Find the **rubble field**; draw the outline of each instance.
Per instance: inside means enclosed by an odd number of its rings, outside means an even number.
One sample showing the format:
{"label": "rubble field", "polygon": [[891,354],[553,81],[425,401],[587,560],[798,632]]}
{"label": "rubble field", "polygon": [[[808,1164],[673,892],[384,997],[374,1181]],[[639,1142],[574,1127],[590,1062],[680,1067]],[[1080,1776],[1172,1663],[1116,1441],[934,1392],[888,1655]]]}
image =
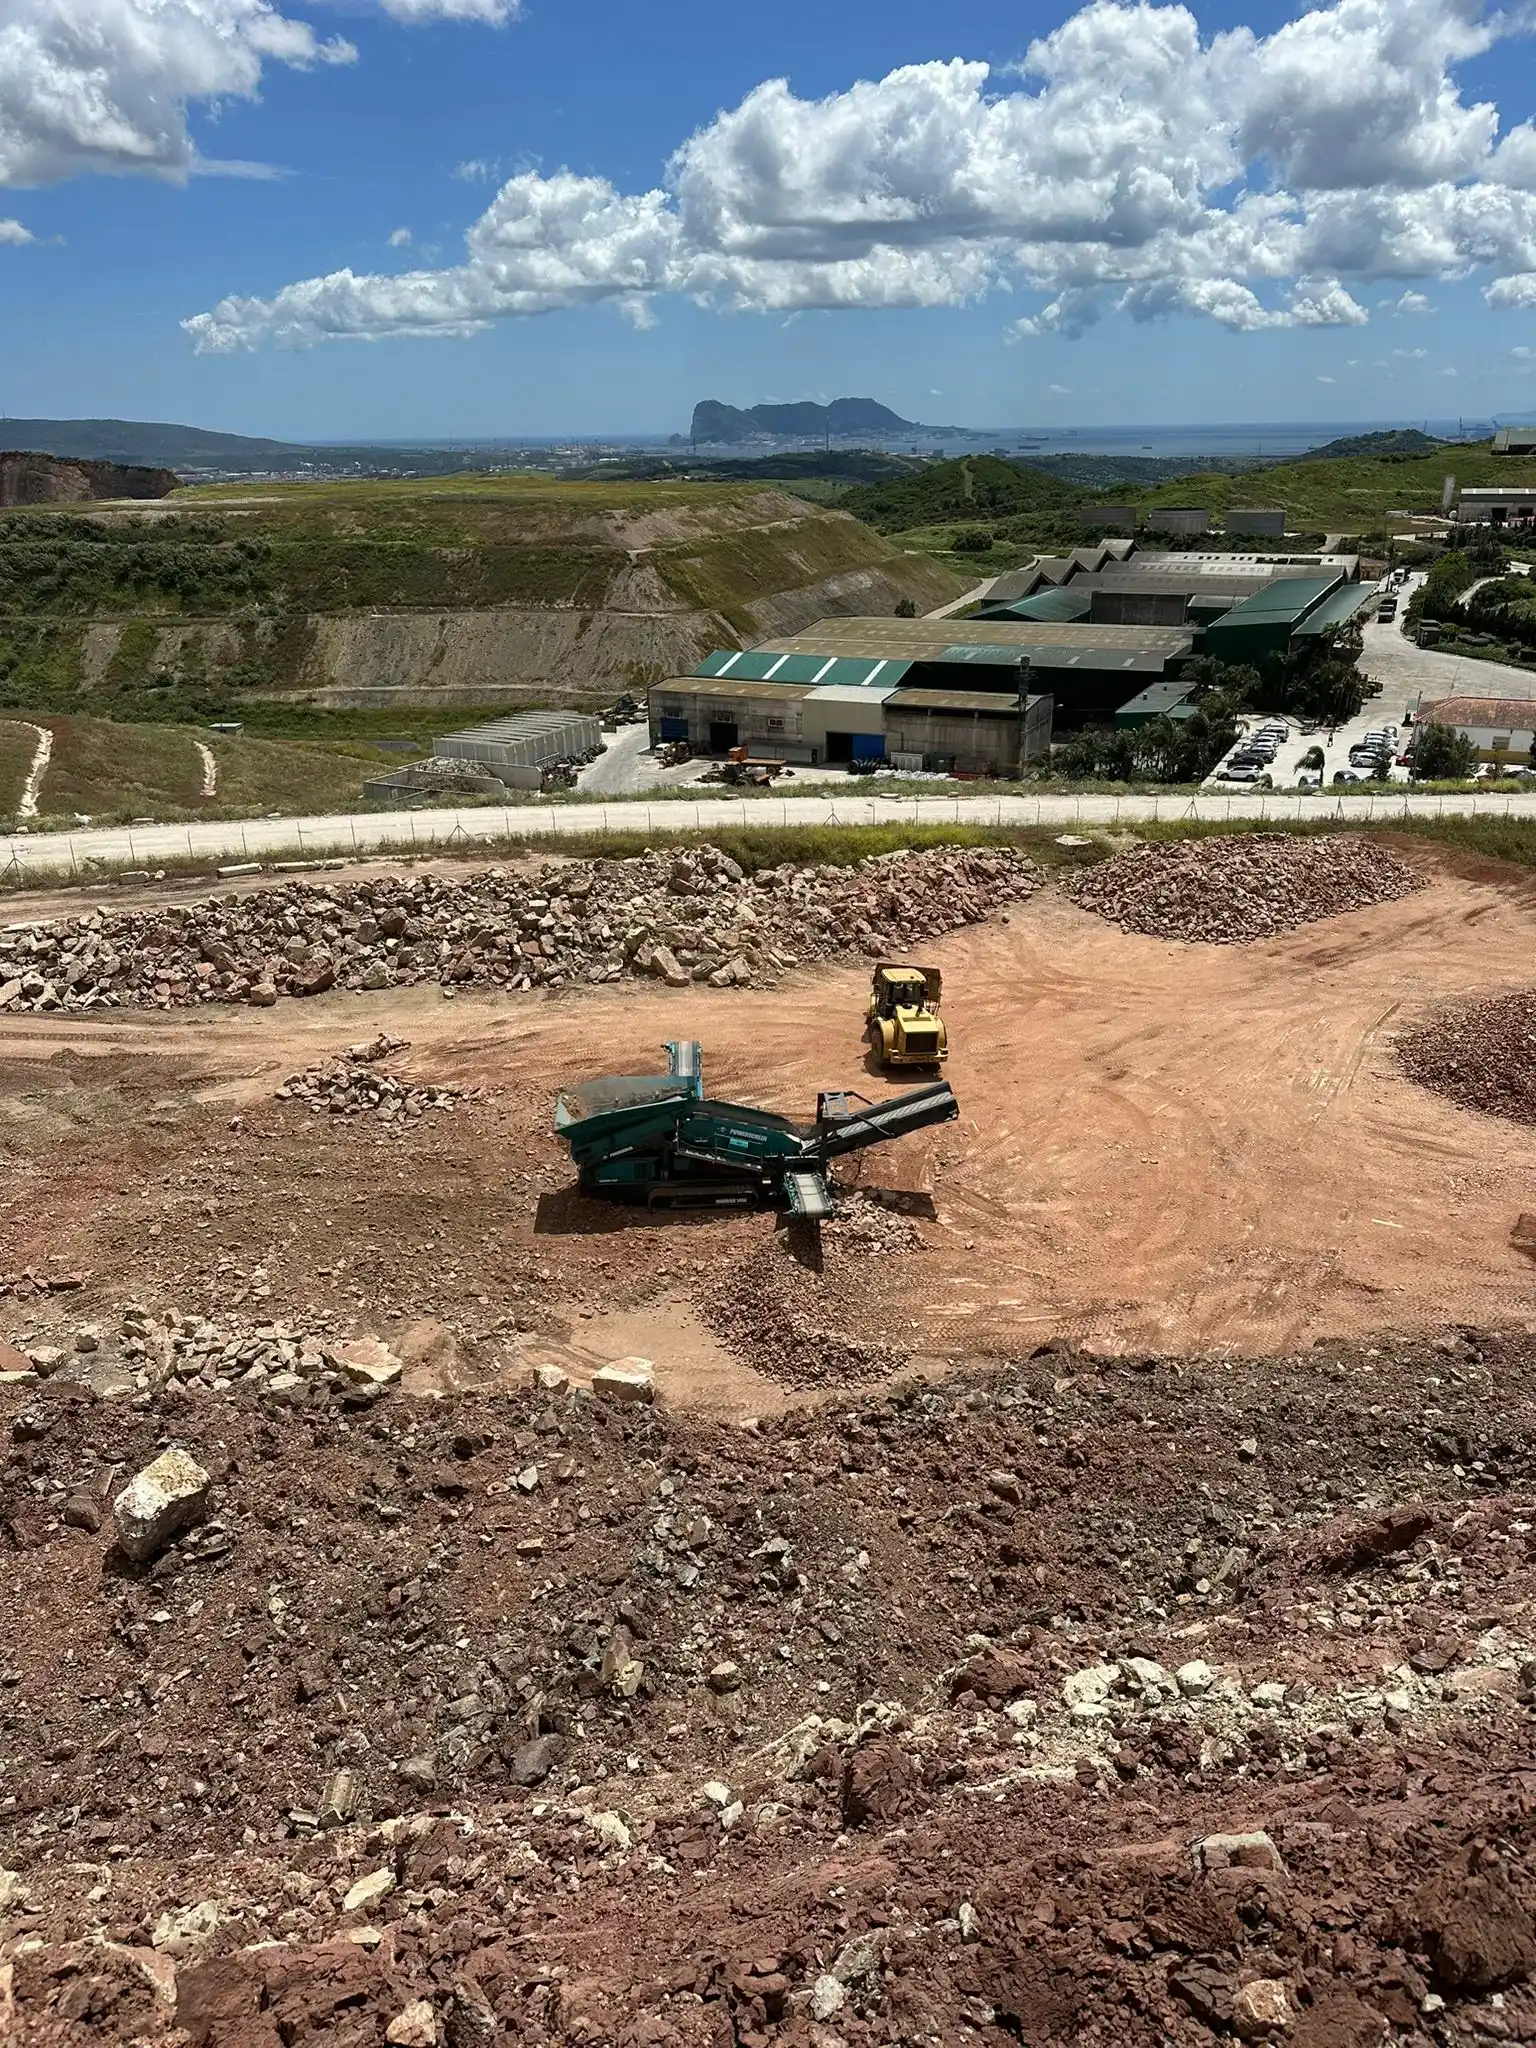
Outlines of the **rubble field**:
{"label": "rubble field", "polygon": [[[851,872],[862,910],[745,983],[698,960],[577,989],[422,979],[292,1001],[134,999],[0,1014],[0,2032],[29,2048],[485,2048],[499,2040],[609,2048],[1207,2047],[1462,2048],[1536,2039],[1536,1307],[1530,1295],[1528,1134],[1408,1079],[1395,1035],[1464,1002],[1522,994],[1536,906],[1428,854],[1411,890],[1249,946],[1150,947],[1016,868],[930,908],[896,862]],[[765,1215],[653,1217],[580,1199],[551,1123],[556,1091],[597,1072],[654,1072],[667,1038],[700,1039],[708,1093],[808,1117],[821,1086],[882,1096],[911,1084],[871,1070],[861,1035],[871,953],[909,916],[943,974],[959,1120],[856,1159],[835,1220],[817,1232]],[[675,904],[775,897],[704,859]]]}
{"label": "rubble field", "polygon": [[1377,841],[1346,834],[1305,837],[1279,833],[1246,833],[1136,846],[1100,864],[1069,872],[1061,884],[1074,901],[1129,932],[1173,940],[1239,944],[1269,938],[1306,924],[1401,898],[1422,887],[1422,875],[1400,855]]}
{"label": "rubble field", "polygon": [[1404,1069],[1414,1081],[1471,1110],[1536,1126],[1536,990],[1525,988],[1507,994],[1452,1004],[1416,1029],[1404,1033],[1397,1041],[1397,1052]]}
{"label": "rubble field", "polygon": [[298,1398],[264,1370],[186,1375],[181,1328],[136,1316],[147,1385],[106,1399],[66,1372],[0,1392],[6,1462],[6,1645],[0,1670],[0,1906],[12,2037],[26,2041],[799,2043],[1268,2041],[1460,2043],[1535,2040],[1536,1335],[1473,1333],[1264,1359],[1081,1356],[1061,1347],[931,1385],[915,1380],[743,1429],[546,1384],[423,1403],[373,1358],[290,1333],[315,1364]]}
{"label": "rubble field", "polygon": [[79,916],[0,928],[0,1012],[85,1012],[129,1006],[168,1008],[220,1002],[270,1006],[283,997],[313,997],[336,987],[368,995],[425,982],[526,991],[651,976],[670,986],[760,984],[802,964],[852,953],[877,954],[972,923],[1039,887],[1043,872],[1012,848],[945,848],[877,857],[852,868],[785,866],[747,876],[729,855],[707,847],[630,859],[530,864],[459,873],[401,873],[359,881],[294,882],[143,911],[102,907]]}

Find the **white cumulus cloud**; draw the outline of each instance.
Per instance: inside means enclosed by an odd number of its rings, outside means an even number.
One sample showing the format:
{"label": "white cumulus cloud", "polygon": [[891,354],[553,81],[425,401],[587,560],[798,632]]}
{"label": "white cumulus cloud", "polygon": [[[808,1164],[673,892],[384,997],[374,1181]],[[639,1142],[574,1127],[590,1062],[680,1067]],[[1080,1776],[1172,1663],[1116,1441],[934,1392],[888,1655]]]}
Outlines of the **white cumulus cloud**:
{"label": "white cumulus cloud", "polygon": [[394,229],[388,237],[388,246],[395,248],[409,247],[413,239],[411,229],[406,226],[401,226]]}
{"label": "white cumulus cloud", "polygon": [[18,219],[0,217],[0,246],[25,246],[35,241],[34,235]]}
{"label": "white cumulus cloud", "polygon": [[0,186],[35,186],[87,172],[147,173],[184,178],[198,163],[187,121],[188,103],[231,96],[254,97],[267,63],[299,67],[352,61],[356,53],[343,39],[322,40],[308,24],[288,18],[266,0],[0,0]]}
{"label": "white cumulus cloud", "polygon": [[441,21],[454,21],[501,25],[517,17],[522,11],[521,0],[381,0],[384,11],[398,21],[413,24]]}
{"label": "white cumulus cloud", "polygon": [[[235,175],[262,175],[261,165],[210,163],[200,158],[188,124],[189,108],[227,98],[255,98],[266,66],[308,67],[353,63],[358,51],[343,36],[322,37],[309,23],[284,14],[276,0],[0,0],[0,187],[41,185],[84,173],[147,174],[180,179],[197,170],[223,170]],[[521,0],[376,0],[383,13],[406,25],[449,20],[499,25],[516,17]]]}
{"label": "white cumulus cloud", "polygon": [[[679,145],[654,189],[636,192],[570,170],[513,175],[467,232],[462,262],[389,278],[345,269],[259,297],[232,296],[184,324],[203,351],[346,337],[472,333],[492,321],[609,301],[628,313],[669,292],[721,309],[766,311],[959,305],[1001,289],[1035,295],[1011,335],[1080,334],[1111,308],[1139,319],[1199,315],[1237,332],[1365,324],[1371,287],[1402,289],[1397,311],[1427,310],[1413,284],[1482,272],[1493,304],[1536,304],[1536,126],[1501,131],[1497,107],[1463,95],[1456,70],[1520,29],[1523,16],[1486,14],[1479,0],[1332,0],[1264,36],[1242,27],[1204,40],[1188,8],[1142,0],[1088,0],[1005,77],[964,58],[910,65],[813,101],[770,79]],[[476,160],[458,167],[471,180],[494,168]]]}

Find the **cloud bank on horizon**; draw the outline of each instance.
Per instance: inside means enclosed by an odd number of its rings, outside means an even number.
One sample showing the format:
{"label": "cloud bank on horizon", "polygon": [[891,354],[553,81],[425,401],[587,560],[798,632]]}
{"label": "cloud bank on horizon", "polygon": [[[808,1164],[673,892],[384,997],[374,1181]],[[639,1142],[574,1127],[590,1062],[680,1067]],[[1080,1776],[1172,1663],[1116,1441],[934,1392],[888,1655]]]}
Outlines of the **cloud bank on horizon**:
{"label": "cloud bank on horizon", "polygon": [[[1078,334],[1110,308],[1140,320],[1196,313],[1232,331],[1362,325],[1382,286],[1397,312],[1429,310],[1421,284],[1480,275],[1489,305],[1536,306],[1536,123],[1503,124],[1497,105],[1463,99],[1457,69],[1529,28],[1527,15],[1489,14],[1478,0],[1334,0],[1262,36],[1243,26],[1204,39],[1188,7],[1145,0],[1089,0],[1005,73],[963,58],[912,64],[813,101],[770,79],[681,143],[655,189],[626,192],[602,176],[524,170],[506,180],[467,232],[462,262],[387,274],[346,269],[293,282],[267,297],[232,295],[182,323],[200,353],[348,338],[472,335],[496,321],[609,302],[642,327],[669,294],[737,311],[955,306],[1001,291],[1034,295],[1013,335]],[[357,51],[260,0],[0,0],[0,188],[45,183],[95,170],[183,177],[205,168],[188,129],[188,104],[257,93],[264,65],[351,64]],[[511,22],[519,0],[373,0],[398,22]]]}

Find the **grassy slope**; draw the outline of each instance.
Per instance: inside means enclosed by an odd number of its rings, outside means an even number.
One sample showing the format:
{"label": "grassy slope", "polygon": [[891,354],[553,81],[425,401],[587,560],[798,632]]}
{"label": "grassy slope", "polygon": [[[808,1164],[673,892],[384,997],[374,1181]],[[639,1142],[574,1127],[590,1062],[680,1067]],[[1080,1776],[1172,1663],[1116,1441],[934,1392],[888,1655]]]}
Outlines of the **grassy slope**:
{"label": "grassy slope", "polygon": [[[54,733],[54,747],[40,794],[40,815],[45,821],[84,813],[103,823],[143,816],[173,819],[217,814],[252,815],[280,812],[292,815],[359,807],[364,776],[378,771],[381,757],[371,748],[325,748],[243,736],[222,738],[179,726],[122,724],[88,717],[48,715],[39,720]],[[13,815],[35,742],[30,729],[0,722],[0,819]],[[211,745],[218,767],[217,792],[211,800],[202,797],[203,765],[194,741]]]}
{"label": "grassy slope", "polygon": [[851,489],[841,499],[842,508],[885,533],[949,522],[977,522],[1051,507],[1076,505],[1084,495],[1081,488],[1034,467],[990,456],[970,456],[934,465],[911,477]]}
{"label": "grassy slope", "polygon": [[1492,456],[1489,444],[1472,444],[1402,461],[1358,456],[1287,463],[1238,477],[1210,474],[1194,476],[1148,491],[1127,490],[1126,501],[1144,505],[1198,504],[1222,511],[1233,505],[1283,505],[1298,529],[1358,532],[1383,529],[1393,512],[1438,512],[1445,476],[1453,473],[1461,486],[1506,483],[1518,480],[1532,466]]}
{"label": "grassy slope", "polygon": [[358,809],[364,777],[381,772],[385,765],[373,749],[308,746],[244,735],[238,737],[209,739],[218,767],[217,804],[222,808],[263,813],[278,810],[288,814],[322,813],[335,809]]}
{"label": "grassy slope", "polygon": [[70,716],[48,716],[40,721],[54,733],[53,750],[38,801],[43,815],[124,813],[136,815],[168,805],[189,812],[200,807],[202,767],[189,733],[174,727],[116,725],[106,721]]}

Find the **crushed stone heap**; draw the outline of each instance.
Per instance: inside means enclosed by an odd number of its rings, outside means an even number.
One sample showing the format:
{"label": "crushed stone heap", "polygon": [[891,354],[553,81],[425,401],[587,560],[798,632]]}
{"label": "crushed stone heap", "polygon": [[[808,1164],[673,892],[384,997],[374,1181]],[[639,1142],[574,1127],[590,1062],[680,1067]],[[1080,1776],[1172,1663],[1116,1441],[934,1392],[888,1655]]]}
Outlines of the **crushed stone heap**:
{"label": "crushed stone heap", "polygon": [[1423,1026],[1397,1040],[1398,1059],[1411,1079],[1466,1108],[1536,1126],[1536,989],[1529,989],[1448,1006]]}
{"label": "crushed stone heap", "polygon": [[343,1054],[310,1067],[288,1078],[275,1092],[278,1099],[303,1104],[311,1113],[349,1116],[370,1115],[382,1123],[401,1130],[429,1111],[451,1111],[463,1097],[464,1091],[449,1085],[410,1082],[387,1073],[377,1063],[408,1048],[408,1041],[381,1033],[373,1041],[349,1046]]}
{"label": "crushed stone heap", "polygon": [[262,1006],[331,989],[374,991],[426,981],[524,990],[652,976],[673,986],[759,984],[802,962],[853,953],[876,955],[974,923],[1038,887],[1044,876],[1027,856],[1011,848],[943,848],[875,857],[850,868],[786,865],[748,876],[729,855],[709,846],[624,859],[492,868],[473,875],[405,874],[355,882],[299,883],[143,911],[111,909],[0,931],[0,1011],[76,1011],[127,1006],[167,1008],[240,1001]]}
{"label": "crushed stone heap", "polygon": [[1421,878],[1401,857],[1370,839],[1344,834],[1310,838],[1278,833],[1257,833],[1138,846],[1102,864],[1073,871],[1061,884],[1074,901],[1129,932],[1167,939],[1223,944],[1246,943],[1280,934],[1311,922],[1400,898],[1423,886]]}

